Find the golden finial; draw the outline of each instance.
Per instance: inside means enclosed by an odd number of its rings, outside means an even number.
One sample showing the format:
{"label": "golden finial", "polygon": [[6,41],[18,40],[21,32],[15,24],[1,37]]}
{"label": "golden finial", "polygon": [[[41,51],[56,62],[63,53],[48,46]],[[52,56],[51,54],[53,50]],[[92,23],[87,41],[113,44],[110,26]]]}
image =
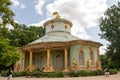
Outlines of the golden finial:
{"label": "golden finial", "polygon": [[58,12],[55,12],[52,14],[56,16],[56,19],[60,19],[61,16],[60,16]]}

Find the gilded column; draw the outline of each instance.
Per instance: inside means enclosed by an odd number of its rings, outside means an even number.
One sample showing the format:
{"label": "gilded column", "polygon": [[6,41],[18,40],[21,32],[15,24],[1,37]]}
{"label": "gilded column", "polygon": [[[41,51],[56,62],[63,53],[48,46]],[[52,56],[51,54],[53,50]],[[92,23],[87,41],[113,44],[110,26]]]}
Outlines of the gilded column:
{"label": "gilded column", "polygon": [[67,48],[64,49],[64,55],[65,53],[64,57],[65,59],[64,64],[65,62],[64,66],[65,64],[64,68],[65,66],[64,72],[68,71],[68,57]]}
{"label": "gilded column", "polygon": [[50,69],[50,49],[47,49],[47,70],[49,73]]}
{"label": "gilded column", "polygon": [[22,71],[25,70],[25,54],[26,53],[22,52]]}
{"label": "gilded column", "polygon": [[32,51],[28,51],[30,52],[29,64],[29,68],[31,72],[32,70]]}

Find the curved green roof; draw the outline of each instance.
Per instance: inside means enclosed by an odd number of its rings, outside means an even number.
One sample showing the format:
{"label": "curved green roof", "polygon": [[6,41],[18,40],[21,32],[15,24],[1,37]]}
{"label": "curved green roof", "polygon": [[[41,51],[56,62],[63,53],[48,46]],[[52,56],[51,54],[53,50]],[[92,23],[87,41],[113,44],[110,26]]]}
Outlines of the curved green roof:
{"label": "curved green roof", "polygon": [[51,32],[36,40],[28,44],[34,44],[42,42],[65,42],[77,40],[81,40],[80,39],[74,36],[73,36],[69,33],[61,31],[57,31],[55,32]]}

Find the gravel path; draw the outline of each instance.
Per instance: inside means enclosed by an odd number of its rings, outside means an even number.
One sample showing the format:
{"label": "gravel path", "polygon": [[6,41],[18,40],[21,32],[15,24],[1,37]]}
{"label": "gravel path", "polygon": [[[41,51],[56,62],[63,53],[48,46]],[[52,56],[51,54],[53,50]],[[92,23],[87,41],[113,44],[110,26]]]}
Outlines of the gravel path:
{"label": "gravel path", "polygon": [[[105,75],[101,76],[97,76],[83,77],[76,77],[62,78],[32,78],[18,77],[14,77],[10,80],[120,80],[120,71],[119,73],[114,75],[111,75],[108,77],[103,76]],[[1,79],[0,80],[7,80],[7,77],[1,77]]]}

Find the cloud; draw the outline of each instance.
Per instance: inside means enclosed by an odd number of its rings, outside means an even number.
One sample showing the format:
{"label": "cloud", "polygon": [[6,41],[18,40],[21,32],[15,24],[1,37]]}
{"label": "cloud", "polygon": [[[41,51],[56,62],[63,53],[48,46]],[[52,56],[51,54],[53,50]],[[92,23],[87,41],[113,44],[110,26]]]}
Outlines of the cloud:
{"label": "cloud", "polygon": [[23,4],[22,4],[19,6],[23,9],[27,7]]}
{"label": "cloud", "polygon": [[[92,37],[88,35],[85,29],[98,26],[98,21],[101,16],[103,16],[104,12],[107,8],[108,7],[106,2],[108,1],[106,0],[81,0],[83,1],[79,0],[75,1],[76,0],[54,0],[54,2],[49,4],[46,6],[47,14],[47,18],[52,18],[50,17],[54,18],[53,17],[52,13],[56,11],[58,11],[62,18],[65,18],[69,20],[73,23],[73,26],[71,30],[71,33],[76,36],[82,39],[89,39]],[[42,15],[42,9],[45,2],[45,0],[39,0],[38,4],[36,5],[35,6],[35,10],[36,10],[38,14]],[[37,24],[36,22],[34,25]],[[38,23],[39,24],[42,22]]]}
{"label": "cloud", "polygon": [[42,15],[43,14],[42,11],[43,6],[45,2],[45,0],[40,0],[37,2],[39,3],[35,5],[35,9],[38,14]]}
{"label": "cloud", "polygon": [[108,45],[104,45],[100,47],[100,54],[105,54],[107,49]]}
{"label": "cloud", "polygon": [[11,0],[11,1],[13,4],[13,6],[17,6],[16,7],[20,5],[20,2],[17,0]]}
{"label": "cloud", "polygon": [[51,15],[54,11],[58,11],[62,17],[70,20],[73,22],[73,27],[71,31],[72,34],[78,37],[83,39],[87,39],[91,37],[86,33],[85,29],[88,28],[94,27],[98,25],[98,20],[102,15],[103,17],[104,12],[107,8],[107,4],[106,1],[108,0],[81,0],[83,1],[79,0],[80,1],[76,0],[78,1],[72,0],[56,0],[52,3],[47,5],[46,8],[48,14],[47,14],[48,16],[46,17],[50,17]]}
{"label": "cloud", "polygon": [[40,21],[40,22],[27,25],[28,26],[43,26],[43,23],[46,21]]}
{"label": "cloud", "polygon": [[48,20],[52,18],[47,18],[47,19],[40,21],[40,22],[27,25],[28,26],[43,26],[43,23]]}
{"label": "cloud", "polygon": [[[103,16],[105,11],[108,7],[107,2],[107,0],[54,0],[54,2],[49,4],[46,6],[47,14],[47,19],[52,17],[53,19],[53,17],[52,13],[56,11],[58,11],[61,17],[69,20],[73,23],[73,28],[72,26],[71,32],[73,35],[78,37],[82,39],[90,39],[93,37],[88,35],[90,34],[87,34],[86,29],[93,27],[94,27],[98,26],[98,22],[99,18]],[[41,7],[35,7],[37,8],[36,11],[40,14],[42,14],[42,10],[41,10],[44,4],[44,0],[41,0],[42,2],[41,4],[43,5],[38,5]],[[106,46],[104,46],[100,48],[100,53],[103,54],[105,53]],[[39,4],[40,4],[39,2],[36,6]],[[40,0],[38,1],[40,2]],[[46,21],[45,19],[44,21]],[[41,22],[40,23],[41,25]]]}
{"label": "cloud", "polygon": [[10,0],[12,3],[14,7],[19,7],[23,9],[24,8],[26,8],[25,4],[20,3],[18,0]]}

